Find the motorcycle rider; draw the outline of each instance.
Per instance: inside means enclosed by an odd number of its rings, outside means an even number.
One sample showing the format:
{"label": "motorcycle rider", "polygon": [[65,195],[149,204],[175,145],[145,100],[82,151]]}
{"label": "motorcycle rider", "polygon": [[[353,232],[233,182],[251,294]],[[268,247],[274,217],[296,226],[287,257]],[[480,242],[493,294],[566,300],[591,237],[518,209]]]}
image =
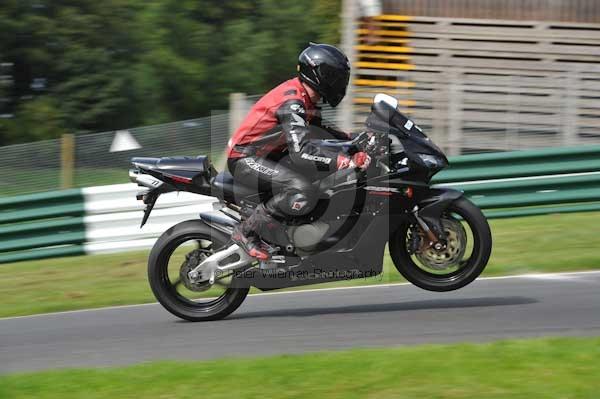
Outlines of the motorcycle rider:
{"label": "motorcycle rider", "polygon": [[253,257],[260,260],[269,260],[270,254],[261,244],[260,236],[287,218],[308,214],[317,203],[316,189],[312,183],[315,177],[329,174],[341,169],[352,168],[367,169],[371,159],[365,152],[359,151],[351,154],[318,139],[311,138],[309,125],[320,127],[339,140],[351,140],[350,135],[323,124],[317,102],[321,99],[333,107],[337,106],[345,96],[350,76],[350,64],[343,52],[331,45],[311,43],[299,56],[298,67],[298,76],[283,83],[271,90],[254,105],[227,145],[228,167],[235,181],[246,185],[253,184],[262,192],[270,190],[274,196],[255,208],[254,212],[234,229],[232,240]]}

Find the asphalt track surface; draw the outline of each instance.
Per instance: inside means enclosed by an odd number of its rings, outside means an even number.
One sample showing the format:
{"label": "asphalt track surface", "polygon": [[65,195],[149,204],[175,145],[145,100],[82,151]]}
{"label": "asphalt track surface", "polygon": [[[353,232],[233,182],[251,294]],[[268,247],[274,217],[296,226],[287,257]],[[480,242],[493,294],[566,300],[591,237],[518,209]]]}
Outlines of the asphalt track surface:
{"label": "asphalt track surface", "polygon": [[442,294],[426,292],[407,284],[259,295],[249,297],[239,310],[223,321],[203,323],[191,323],[178,320],[156,304],[140,305],[15,318],[0,319],[0,373],[70,367],[97,367],[132,364],[154,360],[175,359],[207,359],[221,357],[263,355],[361,347],[406,345],[426,343],[484,341],[505,338],[549,336],[600,336],[600,273],[589,272],[482,279],[459,291]]}

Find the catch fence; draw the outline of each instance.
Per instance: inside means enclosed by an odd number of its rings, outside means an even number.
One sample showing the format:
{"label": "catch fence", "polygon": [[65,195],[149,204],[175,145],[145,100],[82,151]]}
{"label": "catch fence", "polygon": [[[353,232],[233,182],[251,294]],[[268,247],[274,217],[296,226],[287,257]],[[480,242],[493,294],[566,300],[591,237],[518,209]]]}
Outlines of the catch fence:
{"label": "catch fence", "polygon": [[[128,130],[66,136],[60,139],[0,147],[0,197],[4,197],[69,188],[76,188],[128,182],[129,159],[135,156],[148,156],[152,157],[167,156],[209,154],[215,161],[220,159],[229,136],[228,116],[226,112],[208,117],[151,126],[128,129]],[[130,135],[140,147],[123,151],[110,152],[111,147],[118,134]]]}

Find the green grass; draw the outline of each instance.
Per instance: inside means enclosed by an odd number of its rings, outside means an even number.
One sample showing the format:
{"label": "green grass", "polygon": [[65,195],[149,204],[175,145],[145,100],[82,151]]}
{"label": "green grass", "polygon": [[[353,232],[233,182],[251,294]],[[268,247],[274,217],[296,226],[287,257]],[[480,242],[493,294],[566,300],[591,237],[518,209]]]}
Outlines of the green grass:
{"label": "green grass", "polygon": [[[146,279],[146,263],[148,251],[143,252],[64,258],[0,265],[0,317],[15,316],[57,311],[149,302],[154,301]],[[494,240],[493,253],[485,276],[536,272],[551,272],[600,269],[600,213],[580,213],[491,221]],[[402,280],[387,256],[383,274],[374,278],[311,286],[307,288],[372,284],[397,282]]]}
{"label": "green grass", "polygon": [[433,345],[412,347],[358,350],[260,358],[229,359],[200,362],[157,362],[125,368],[66,370],[0,377],[0,397],[13,399],[28,398],[44,399],[157,398],[320,398],[389,398],[416,399],[439,398],[453,399],[468,398],[486,399],[507,398],[516,399],[583,398],[597,398],[600,391],[600,338],[565,339],[547,339],[503,341],[486,344]]}

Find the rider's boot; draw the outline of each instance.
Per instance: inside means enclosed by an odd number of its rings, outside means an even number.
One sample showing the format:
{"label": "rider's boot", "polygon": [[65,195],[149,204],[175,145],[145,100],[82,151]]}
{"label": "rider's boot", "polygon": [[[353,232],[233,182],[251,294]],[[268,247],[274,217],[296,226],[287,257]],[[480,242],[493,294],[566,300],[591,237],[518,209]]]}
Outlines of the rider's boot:
{"label": "rider's boot", "polygon": [[261,230],[268,229],[277,222],[267,211],[264,205],[260,204],[248,218],[234,228],[231,240],[245,250],[250,256],[260,260],[265,261],[270,258],[270,254],[263,246],[259,237]]}

